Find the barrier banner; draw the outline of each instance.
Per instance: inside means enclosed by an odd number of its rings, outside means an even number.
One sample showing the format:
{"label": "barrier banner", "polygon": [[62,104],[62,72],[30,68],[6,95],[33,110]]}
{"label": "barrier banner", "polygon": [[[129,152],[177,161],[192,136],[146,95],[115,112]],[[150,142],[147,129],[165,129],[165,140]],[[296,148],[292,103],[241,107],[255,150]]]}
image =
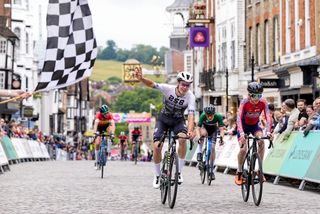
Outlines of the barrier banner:
{"label": "barrier banner", "polygon": [[63,150],[59,149],[56,149],[56,160],[66,161],[67,159],[67,152]]}
{"label": "barrier banner", "polygon": [[44,143],[40,143],[40,147],[42,151],[42,157],[50,159],[50,158],[47,148]]}
{"label": "barrier banner", "polygon": [[233,163],[234,156],[233,158],[232,155],[233,153],[234,155],[234,150],[239,150],[238,142],[236,136],[233,136],[230,140],[230,137],[226,136],[224,137],[225,143],[224,147],[219,157],[219,158],[215,160],[215,165],[220,166],[226,167],[231,164]]}
{"label": "barrier banner", "polygon": [[24,144],[23,145],[27,154],[28,159],[29,158],[32,158],[33,157],[32,150],[31,152],[30,140],[25,140]]}
{"label": "barrier banner", "polygon": [[[280,176],[298,178],[300,179],[304,177],[316,154],[320,146],[319,134],[314,132],[310,132],[305,138],[302,132],[297,132],[299,133],[295,133],[295,137],[292,145],[287,154],[283,164],[280,170]],[[319,172],[319,165],[318,170]]]}
{"label": "barrier banner", "polygon": [[7,136],[3,136],[1,139],[2,144],[4,151],[5,149],[6,155],[9,161],[11,160],[15,160],[18,159],[17,153],[16,152],[9,137]]}
{"label": "barrier banner", "polygon": [[1,143],[0,144],[0,166],[3,165],[7,165],[8,163],[8,159],[7,158],[4,150]]}
{"label": "barrier banner", "polygon": [[320,150],[319,148],[315,156],[315,157],[312,162],[304,178],[305,180],[309,180],[315,182],[320,183],[320,172],[319,168],[320,164]]}
{"label": "barrier banner", "polygon": [[14,148],[16,152],[19,159],[27,158],[27,154],[24,148],[23,143],[24,139],[18,138],[11,138],[11,141]]}
{"label": "barrier banner", "polygon": [[[193,158],[193,157],[196,152],[198,147],[198,143],[193,143],[193,146],[191,151],[190,148],[190,142],[188,141],[187,153],[185,159],[187,161],[195,161],[191,159]],[[198,159],[194,160],[197,161],[197,160]]]}
{"label": "barrier banner", "polygon": [[280,143],[282,139],[280,135],[274,143],[274,148],[270,151],[268,155],[265,159],[263,163],[263,172],[267,174],[275,175],[279,175],[279,172],[283,164],[291,146],[297,134],[296,132],[292,132],[290,136],[286,142],[282,143]]}

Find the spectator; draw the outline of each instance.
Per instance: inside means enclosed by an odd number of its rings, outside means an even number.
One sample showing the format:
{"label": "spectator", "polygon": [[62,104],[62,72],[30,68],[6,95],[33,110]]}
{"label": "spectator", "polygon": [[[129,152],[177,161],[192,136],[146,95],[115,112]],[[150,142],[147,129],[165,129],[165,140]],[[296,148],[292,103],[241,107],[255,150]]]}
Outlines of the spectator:
{"label": "spectator", "polygon": [[308,125],[314,126],[312,128],[316,129],[320,129],[320,97],[318,98],[314,101],[314,103],[316,107],[316,111],[315,109],[316,114],[314,114],[312,118],[310,118]]}
{"label": "spectator", "polygon": [[308,116],[308,123],[314,116],[315,115],[317,114],[317,112],[315,112],[312,105],[308,105],[306,108],[306,112]]}
{"label": "spectator", "polygon": [[300,129],[305,127],[307,125],[308,121],[308,116],[306,112],[306,100],[302,99],[299,99],[297,102],[297,109],[298,109],[300,113],[299,112],[298,120],[295,125],[295,129],[300,130]]}
{"label": "spectator", "polygon": [[284,101],[285,107],[285,111],[289,113],[288,124],[287,122],[287,127],[283,133],[283,135],[282,142],[286,141],[290,135],[292,131],[294,128],[295,123],[298,121],[298,117],[300,112],[299,111],[295,106],[295,101],[292,99],[287,99]]}

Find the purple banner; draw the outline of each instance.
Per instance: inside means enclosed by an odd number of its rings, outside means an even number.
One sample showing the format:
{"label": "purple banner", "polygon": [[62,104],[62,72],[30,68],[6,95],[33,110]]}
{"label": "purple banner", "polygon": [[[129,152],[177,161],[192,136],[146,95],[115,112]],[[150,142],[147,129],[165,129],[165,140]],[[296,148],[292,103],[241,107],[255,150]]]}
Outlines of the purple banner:
{"label": "purple banner", "polygon": [[190,29],[190,36],[189,34],[190,40],[190,46],[191,48],[196,47],[208,47],[209,45],[209,32],[208,28],[204,27],[193,27],[191,28]]}

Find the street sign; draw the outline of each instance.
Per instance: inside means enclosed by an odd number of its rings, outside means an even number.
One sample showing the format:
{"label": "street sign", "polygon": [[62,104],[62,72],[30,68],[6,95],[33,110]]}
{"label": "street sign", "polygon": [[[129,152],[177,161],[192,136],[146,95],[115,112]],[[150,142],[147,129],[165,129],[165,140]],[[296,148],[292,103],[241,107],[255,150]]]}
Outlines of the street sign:
{"label": "street sign", "polygon": [[190,46],[191,48],[196,47],[208,47],[209,45],[209,33],[208,28],[204,27],[194,27],[190,28]]}

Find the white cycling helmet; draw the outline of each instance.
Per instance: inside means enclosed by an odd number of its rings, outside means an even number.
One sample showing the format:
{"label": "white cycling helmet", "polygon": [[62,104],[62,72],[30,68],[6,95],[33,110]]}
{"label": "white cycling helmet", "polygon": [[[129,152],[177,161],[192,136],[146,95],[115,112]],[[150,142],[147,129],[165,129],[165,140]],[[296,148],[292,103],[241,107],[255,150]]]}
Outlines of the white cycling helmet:
{"label": "white cycling helmet", "polygon": [[193,81],[193,75],[189,72],[185,71],[181,71],[183,72],[178,73],[177,77],[177,81],[182,81],[180,80],[190,83],[194,82]]}

